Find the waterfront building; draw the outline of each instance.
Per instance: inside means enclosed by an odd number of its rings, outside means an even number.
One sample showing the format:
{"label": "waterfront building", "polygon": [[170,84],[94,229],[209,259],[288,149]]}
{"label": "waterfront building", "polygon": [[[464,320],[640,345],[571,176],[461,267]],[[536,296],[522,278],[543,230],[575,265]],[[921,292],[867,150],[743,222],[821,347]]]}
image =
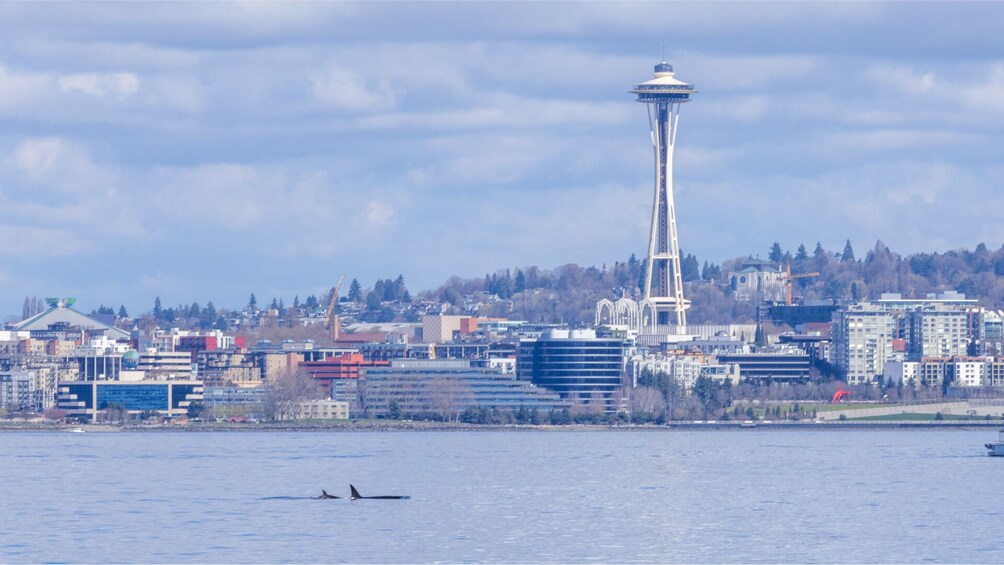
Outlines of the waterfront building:
{"label": "waterfront building", "polygon": [[324,420],[335,419],[346,420],[350,418],[350,410],[348,402],[327,398],[323,399],[316,399],[306,400],[299,403],[295,414],[289,415],[288,419],[305,419]]}
{"label": "waterfront building", "polygon": [[740,370],[738,365],[734,363],[722,363],[714,355],[697,354],[663,355],[650,354],[645,356],[637,355],[631,358],[628,363],[627,372],[631,377],[632,387],[637,387],[641,376],[645,372],[656,374],[662,373],[668,376],[681,387],[684,394],[689,394],[693,389],[699,378],[706,378],[721,384],[727,382],[731,384],[738,384],[740,380]]}
{"label": "waterfront building", "polygon": [[467,409],[528,410],[536,409],[541,412],[568,408],[572,403],[563,400],[556,394],[490,368],[472,367],[468,360],[428,360],[400,359],[391,361],[390,366],[366,368],[362,371],[359,386],[360,403],[365,417],[390,417],[396,411],[402,415],[414,415],[433,414],[448,420],[456,419]]}
{"label": "waterfront building", "polygon": [[625,383],[624,377],[629,343],[622,338],[598,338],[594,330],[550,330],[534,340],[524,340],[520,342],[517,359],[517,374],[519,378],[556,392],[563,398],[577,405],[600,409],[607,413],[617,412],[621,408],[622,394]]}
{"label": "waterfront building", "polygon": [[719,362],[723,364],[736,364],[739,369],[739,375],[742,381],[758,383],[808,382],[811,369],[811,360],[808,354],[795,348],[785,351],[759,351],[752,353],[721,354],[717,356]]}
{"label": "waterfront building", "polygon": [[362,370],[374,367],[386,367],[390,365],[390,361],[380,360],[371,361],[366,359],[362,353],[349,353],[321,361],[305,362],[300,364],[299,368],[316,381],[324,397],[349,403],[348,410],[356,412],[360,409],[359,403],[359,380]]}
{"label": "waterfront building", "polygon": [[56,406],[71,415],[95,419],[99,413],[111,406],[119,406],[130,414],[138,414],[147,411],[154,411],[164,416],[170,417],[185,415],[191,402],[203,400],[203,382],[194,380],[184,381],[144,381],[132,382],[110,381],[91,381],[61,382],[57,384]]}

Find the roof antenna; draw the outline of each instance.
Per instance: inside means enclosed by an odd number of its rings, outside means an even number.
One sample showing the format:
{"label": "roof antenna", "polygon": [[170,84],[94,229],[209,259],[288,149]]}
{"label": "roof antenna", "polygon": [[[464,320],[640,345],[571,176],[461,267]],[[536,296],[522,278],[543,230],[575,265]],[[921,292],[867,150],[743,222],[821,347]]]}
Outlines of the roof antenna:
{"label": "roof antenna", "polygon": [[666,61],[665,50],[665,46],[663,43],[662,48],[662,62],[665,63]]}

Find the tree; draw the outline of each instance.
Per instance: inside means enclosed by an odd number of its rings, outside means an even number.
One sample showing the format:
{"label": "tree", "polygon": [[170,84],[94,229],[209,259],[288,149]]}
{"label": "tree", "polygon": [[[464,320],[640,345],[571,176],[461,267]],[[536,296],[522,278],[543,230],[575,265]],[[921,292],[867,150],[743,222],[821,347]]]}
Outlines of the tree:
{"label": "tree", "polygon": [[349,291],[347,297],[349,301],[353,302],[358,303],[363,301],[362,289],[359,281],[355,278],[353,278],[350,284]]}
{"label": "tree", "polygon": [[513,289],[515,293],[520,293],[526,291],[526,276],[522,270],[517,269],[514,281],[514,289]]}
{"label": "tree", "polygon": [[31,315],[31,306],[29,298],[26,295],[24,302],[22,312],[22,320],[28,319]]}
{"label": "tree", "polygon": [[305,401],[321,397],[319,389],[315,380],[303,371],[294,370],[292,371],[284,371],[268,379],[264,400],[264,409],[267,416],[274,420],[298,419],[300,415],[301,404]]}
{"label": "tree", "polygon": [[201,314],[201,308],[197,302],[193,302],[189,309],[188,308],[187,317],[191,319],[198,319]]}
{"label": "tree", "polygon": [[771,262],[777,263],[781,263],[783,256],[783,252],[778,242],[775,242],[772,246],[768,257]]}
{"label": "tree", "polygon": [[443,421],[458,421],[464,408],[473,402],[473,394],[469,386],[463,381],[456,378],[442,377],[430,381],[424,387],[423,396],[427,401],[432,412]]}
{"label": "tree", "polygon": [[649,386],[639,386],[631,391],[631,401],[632,417],[637,420],[649,421],[654,419],[664,412],[666,408],[666,402],[663,394],[659,389]]}
{"label": "tree", "polygon": [[163,313],[161,301],[159,296],[155,298],[153,310],[153,315],[155,319],[160,319]]}
{"label": "tree", "polygon": [[247,307],[248,307],[248,309],[253,311],[257,309],[257,301],[254,293],[253,292],[250,296]]}
{"label": "tree", "polygon": [[124,305],[120,305],[120,307],[118,313],[118,318],[122,319],[129,318],[128,314]]}
{"label": "tree", "polygon": [[849,239],[847,239],[843,252],[841,256],[841,262],[854,261],[854,253]]}

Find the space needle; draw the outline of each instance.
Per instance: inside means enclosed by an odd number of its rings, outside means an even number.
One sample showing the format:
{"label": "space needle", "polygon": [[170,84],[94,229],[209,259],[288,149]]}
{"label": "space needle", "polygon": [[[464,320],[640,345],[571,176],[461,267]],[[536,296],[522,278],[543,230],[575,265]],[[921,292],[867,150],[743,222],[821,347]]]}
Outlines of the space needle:
{"label": "space needle", "polygon": [[644,300],[655,307],[655,324],[667,325],[674,319],[678,326],[686,326],[686,310],[690,304],[683,296],[682,278],[673,191],[673,150],[675,145],[680,105],[688,101],[695,92],[693,85],[683,82],[676,78],[672,65],[664,61],[654,66],[654,78],[638,85],[630,92],[637,95],[637,101],[647,104],[655,161],[655,190],[649,246],[645,273]]}

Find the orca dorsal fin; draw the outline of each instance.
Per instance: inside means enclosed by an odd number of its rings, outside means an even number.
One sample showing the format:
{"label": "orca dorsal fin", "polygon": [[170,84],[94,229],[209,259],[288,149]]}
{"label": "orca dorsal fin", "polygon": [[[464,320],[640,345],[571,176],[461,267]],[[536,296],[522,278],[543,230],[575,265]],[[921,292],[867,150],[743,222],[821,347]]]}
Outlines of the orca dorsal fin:
{"label": "orca dorsal fin", "polygon": [[331,496],[325,491],[327,490],[322,489],[322,495],[325,497]]}
{"label": "orca dorsal fin", "polygon": [[352,499],[358,499],[362,498],[362,497],[354,486],[350,484],[351,498]]}

